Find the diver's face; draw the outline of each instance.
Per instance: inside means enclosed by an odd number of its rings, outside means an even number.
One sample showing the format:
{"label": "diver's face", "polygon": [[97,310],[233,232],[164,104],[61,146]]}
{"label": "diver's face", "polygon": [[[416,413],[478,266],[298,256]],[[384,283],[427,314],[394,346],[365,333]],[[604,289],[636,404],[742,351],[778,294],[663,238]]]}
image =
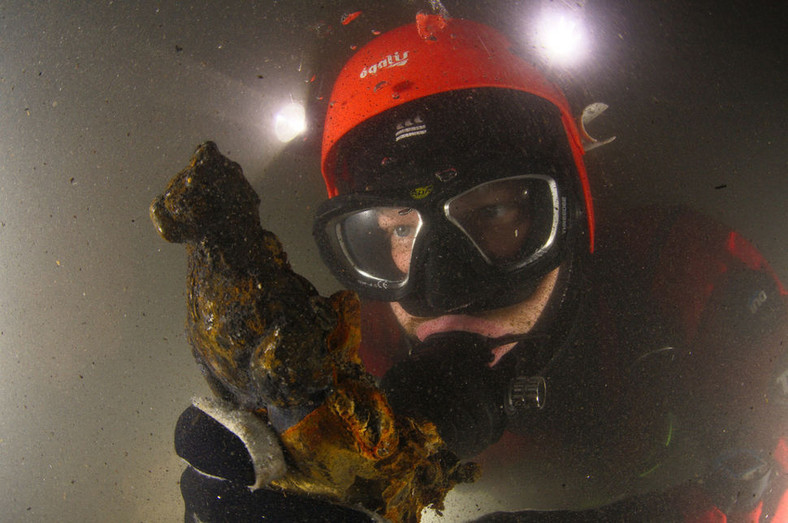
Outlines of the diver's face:
{"label": "diver's face", "polygon": [[[527,203],[528,193],[516,188],[517,182],[504,182],[486,185],[452,201],[450,212],[452,216],[473,237],[482,249],[495,259],[506,259],[517,254],[528,235],[531,223]],[[544,276],[534,293],[526,299],[514,305],[472,314],[449,314],[433,317],[420,317],[410,314],[398,303],[392,303],[392,309],[399,322],[407,334],[422,341],[434,334],[456,331],[470,332],[493,338],[529,332],[541,315],[554,288],[559,268]],[[392,259],[398,270],[405,274],[409,273],[415,237],[420,227],[420,219],[417,212],[411,209],[388,208],[377,213],[378,226],[384,231],[390,246]],[[514,344],[510,343],[495,348],[493,366]]]}
{"label": "diver's face", "polygon": [[[399,323],[408,335],[423,341],[433,334],[458,331],[475,333],[490,338],[495,338],[512,334],[524,334],[529,332],[541,315],[556,284],[559,269],[558,267],[544,277],[534,293],[523,301],[507,307],[482,312],[471,315],[446,315],[435,317],[418,317],[410,314],[396,301],[390,305]],[[510,342],[493,349],[494,359],[491,366],[496,364],[515,344]]]}

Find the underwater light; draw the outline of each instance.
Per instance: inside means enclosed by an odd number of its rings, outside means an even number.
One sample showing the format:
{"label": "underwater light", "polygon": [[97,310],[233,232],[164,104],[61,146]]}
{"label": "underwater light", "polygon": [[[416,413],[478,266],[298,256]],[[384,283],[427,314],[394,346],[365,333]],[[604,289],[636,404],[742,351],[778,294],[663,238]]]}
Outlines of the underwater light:
{"label": "underwater light", "polygon": [[585,45],[582,27],[579,21],[562,14],[550,13],[542,19],[537,32],[537,40],[539,46],[548,60],[567,64],[574,61],[584,54]]}
{"label": "underwater light", "polygon": [[306,130],[306,116],[304,106],[296,102],[290,102],[285,105],[276,113],[274,121],[274,128],[275,134],[278,140],[284,143],[291,141]]}

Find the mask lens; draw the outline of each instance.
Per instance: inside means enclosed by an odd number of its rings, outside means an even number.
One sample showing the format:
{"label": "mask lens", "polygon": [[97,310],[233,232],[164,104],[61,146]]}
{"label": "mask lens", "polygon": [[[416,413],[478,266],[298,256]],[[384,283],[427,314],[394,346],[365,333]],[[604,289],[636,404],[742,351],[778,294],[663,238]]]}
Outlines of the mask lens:
{"label": "mask lens", "polygon": [[411,258],[416,237],[421,229],[423,221],[419,212],[413,208],[393,207],[374,207],[342,216],[334,222],[334,230],[345,256],[358,273],[376,282],[381,282],[391,285],[403,285],[408,278]]}
{"label": "mask lens", "polygon": [[555,181],[548,176],[536,175],[527,175],[496,180],[479,185],[447,201],[444,208],[447,218],[457,226],[471,241],[488,263],[508,269],[521,267],[534,261],[547,251],[554,241],[558,225],[559,202]]}

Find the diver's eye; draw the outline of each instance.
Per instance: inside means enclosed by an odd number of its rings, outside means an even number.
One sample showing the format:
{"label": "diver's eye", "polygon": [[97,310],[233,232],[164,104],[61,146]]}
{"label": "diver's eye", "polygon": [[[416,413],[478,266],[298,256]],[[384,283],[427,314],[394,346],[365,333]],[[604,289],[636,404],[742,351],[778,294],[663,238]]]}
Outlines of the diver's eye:
{"label": "diver's eye", "polygon": [[412,235],[413,227],[406,225],[399,225],[394,227],[393,231],[393,235],[402,238],[404,238]]}

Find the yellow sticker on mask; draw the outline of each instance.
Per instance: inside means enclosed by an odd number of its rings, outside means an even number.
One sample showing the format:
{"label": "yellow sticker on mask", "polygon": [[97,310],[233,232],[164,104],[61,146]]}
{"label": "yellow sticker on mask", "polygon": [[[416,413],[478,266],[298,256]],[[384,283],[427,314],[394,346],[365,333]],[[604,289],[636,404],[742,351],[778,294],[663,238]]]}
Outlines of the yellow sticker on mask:
{"label": "yellow sticker on mask", "polygon": [[422,199],[428,196],[432,191],[434,185],[428,185],[426,186],[418,187],[411,190],[410,194],[412,198],[417,200]]}

